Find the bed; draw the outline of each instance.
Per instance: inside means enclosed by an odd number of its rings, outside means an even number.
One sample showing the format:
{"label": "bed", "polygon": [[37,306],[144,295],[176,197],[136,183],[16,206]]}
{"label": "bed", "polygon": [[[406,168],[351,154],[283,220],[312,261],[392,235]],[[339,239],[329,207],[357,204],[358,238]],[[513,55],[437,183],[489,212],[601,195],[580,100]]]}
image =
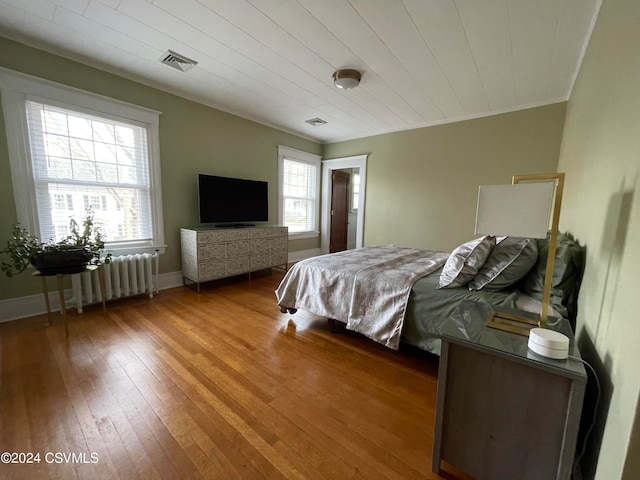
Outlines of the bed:
{"label": "bed", "polygon": [[[295,263],[286,274],[275,293],[281,311],[293,314],[299,309],[347,324],[346,328],[360,333],[392,349],[397,349],[403,342],[438,355],[440,351],[439,334],[443,325],[462,301],[468,300],[488,303],[495,307],[504,307],[539,312],[549,240],[484,236],[464,243],[451,252],[445,252],[388,246],[368,247],[315,257]],[[577,297],[584,267],[585,250],[568,234],[560,234],[558,238],[550,305],[550,315],[566,317],[574,327],[577,308]]]}

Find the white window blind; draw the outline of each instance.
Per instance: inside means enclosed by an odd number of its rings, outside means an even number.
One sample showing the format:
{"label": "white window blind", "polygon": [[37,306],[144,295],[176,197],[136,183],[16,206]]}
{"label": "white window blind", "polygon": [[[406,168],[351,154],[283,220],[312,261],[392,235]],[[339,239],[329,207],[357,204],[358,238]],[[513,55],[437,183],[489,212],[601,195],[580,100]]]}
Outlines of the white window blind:
{"label": "white window blind", "polygon": [[290,159],[285,157],[283,168],[284,172],[283,185],[284,215],[284,225],[288,226],[290,232],[309,232],[317,229],[318,194],[317,190],[318,170],[317,165]]}
{"label": "white window blind", "polygon": [[[110,242],[130,242],[151,241],[153,234],[151,219],[150,181],[146,128],[37,102],[27,100],[26,107],[40,234],[43,239],[61,240],[60,235],[72,215],[80,222],[87,208],[91,208],[95,215],[95,223],[103,225],[103,232]],[[78,205],[74,210],[61,212],[50,204],[51,199],[65,198],[72,197],[71,205]]]}
{"label": "white window blind", "polygon": [[321,156],[279,145],[278,150],[279,174],[279,223],[288,227],[290,236],[295,236],[299,238],[319,236],[320,188],[320,176]]}

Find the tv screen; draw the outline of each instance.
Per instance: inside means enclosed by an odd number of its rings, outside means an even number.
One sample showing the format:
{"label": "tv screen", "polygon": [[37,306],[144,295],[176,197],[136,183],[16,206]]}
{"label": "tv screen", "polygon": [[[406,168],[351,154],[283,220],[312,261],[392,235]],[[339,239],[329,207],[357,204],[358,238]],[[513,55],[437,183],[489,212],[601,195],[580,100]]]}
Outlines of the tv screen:
{"label": "tv screen", "polygon": [[268,221],[268,183],[264,181],[258,181],[199,174],[198,179],[199,211],[200,223],[207,224],[211,223],[226,224],[236,224],[248,222],[263,222]]}

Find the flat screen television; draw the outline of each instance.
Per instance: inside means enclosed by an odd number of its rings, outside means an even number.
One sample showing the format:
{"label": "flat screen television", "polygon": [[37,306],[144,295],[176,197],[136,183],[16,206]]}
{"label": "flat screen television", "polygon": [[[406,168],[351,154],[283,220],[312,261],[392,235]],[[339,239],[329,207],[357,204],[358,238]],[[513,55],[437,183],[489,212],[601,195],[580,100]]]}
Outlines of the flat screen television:
{"label": "flat screen television", "polygon": [[268,222],[268,182],[235,178],[198,174],[199,219],[201,224],[242,225],[248,222]]}

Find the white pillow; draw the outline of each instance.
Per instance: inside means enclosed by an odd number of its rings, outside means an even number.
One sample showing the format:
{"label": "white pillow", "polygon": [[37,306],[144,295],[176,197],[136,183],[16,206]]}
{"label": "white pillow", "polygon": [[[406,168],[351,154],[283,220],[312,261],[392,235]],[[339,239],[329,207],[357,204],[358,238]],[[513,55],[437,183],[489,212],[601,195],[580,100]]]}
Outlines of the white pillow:
{"label": "white pillow", "polygon": [[446,262],[440,277],[438,288],[451,288],[463,286],[473,279],[488,257],[496,243],[495,236],[484,236],[462,244],[455,249],[448,258]]}

